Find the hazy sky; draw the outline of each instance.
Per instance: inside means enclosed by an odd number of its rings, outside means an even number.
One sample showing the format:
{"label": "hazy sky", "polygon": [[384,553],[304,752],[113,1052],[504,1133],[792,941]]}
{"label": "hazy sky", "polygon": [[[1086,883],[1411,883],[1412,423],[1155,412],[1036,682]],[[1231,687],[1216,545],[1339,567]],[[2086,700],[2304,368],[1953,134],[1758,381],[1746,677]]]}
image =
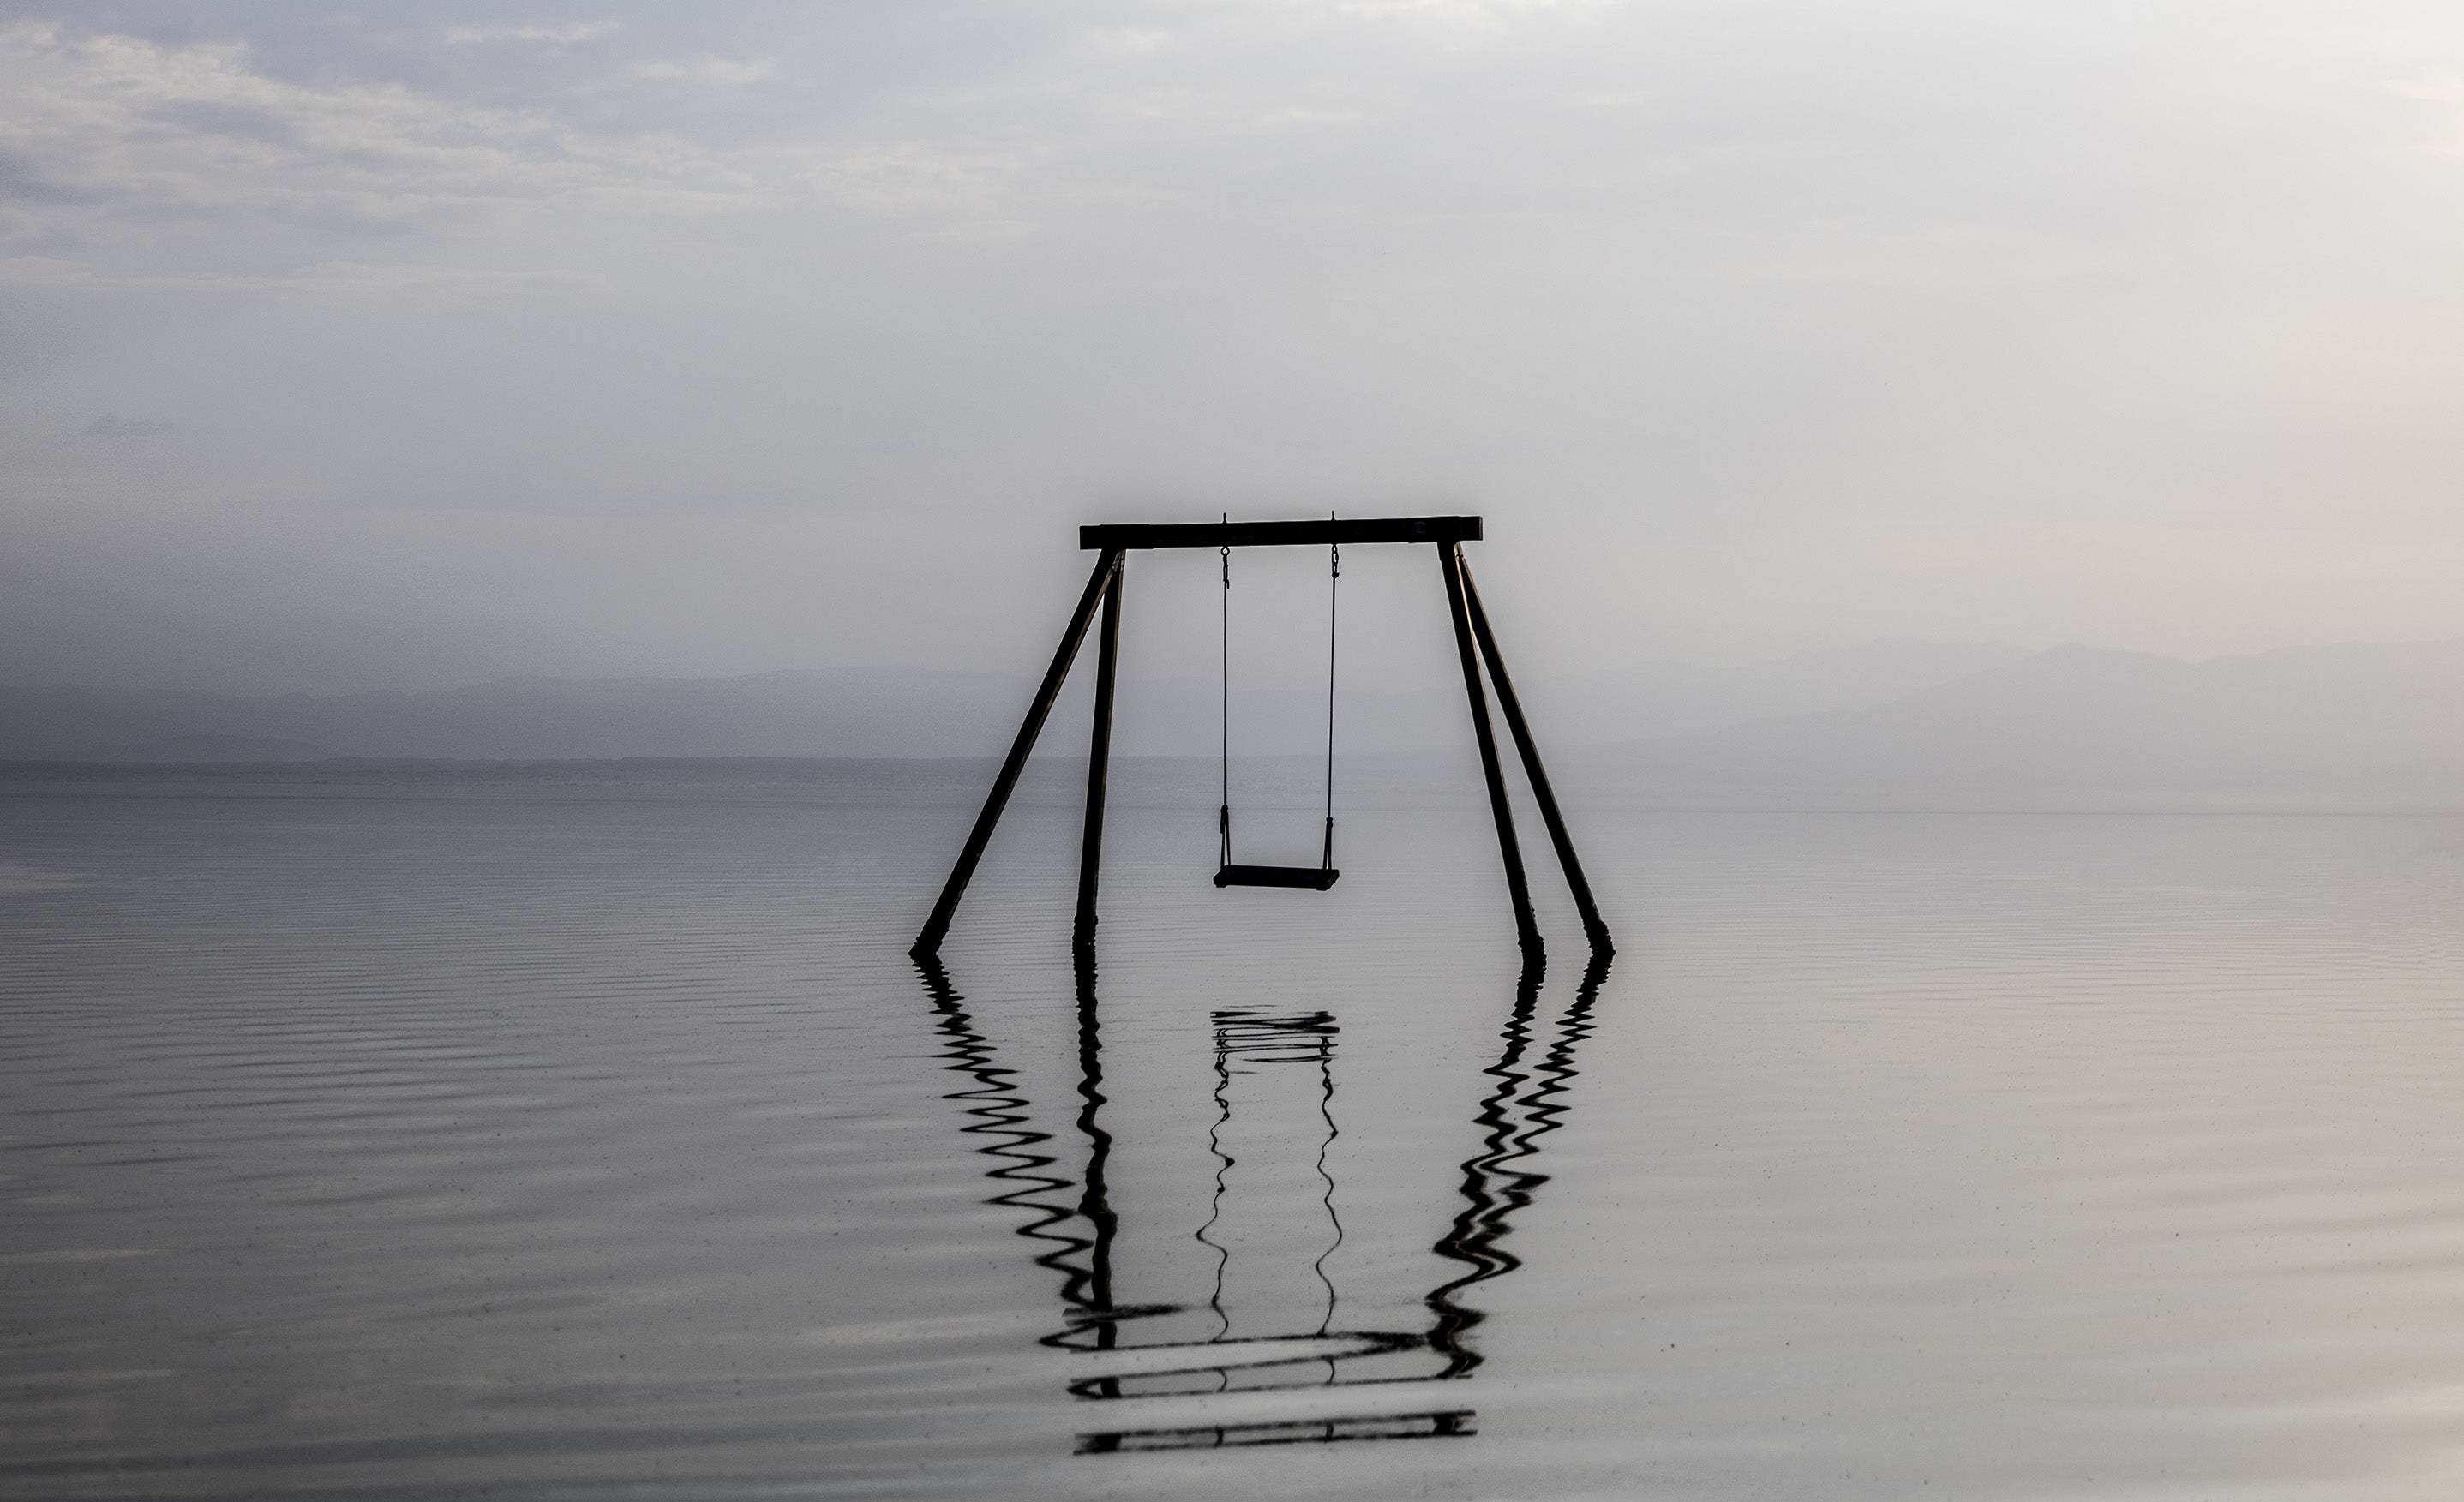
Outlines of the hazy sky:
{"label": "hazy sky", "polygon": [[[2464,636],[2464,11],[2404,4],[1340,0],[394,5],[82,0],[0,7],[0,679],[282,691],[448,685],[512,673],[727,672],[856,663],[1024,669],[1042,656],[1085,566],[1069,529],[1087,519],[1479,509],[1491,522],[1475,562],[1526,671],[1572,671],[1654,657],[1729,661],[1898,635],[2211,653],[2307,642]],[[1359,671],[1424,674],[1436,575],[1424,553],[1360,560]],[[1212,647],[1211,558],[1141,559],[1132,583],[1151,665]],[[1284,558],[1248,576],[1309,607],[1318,561]]]}

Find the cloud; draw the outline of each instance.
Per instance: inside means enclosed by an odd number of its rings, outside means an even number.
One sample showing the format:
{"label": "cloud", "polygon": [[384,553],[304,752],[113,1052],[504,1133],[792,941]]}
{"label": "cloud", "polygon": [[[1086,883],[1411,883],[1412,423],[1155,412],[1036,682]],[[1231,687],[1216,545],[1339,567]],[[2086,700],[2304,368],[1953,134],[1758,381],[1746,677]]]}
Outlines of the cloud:
{"label": "cloud", "polygon": [[[1561,575],[1513,587],[1571,649],[1738,657],[1881,634],[2127,640],[2192,651],[2341,632],[2464,632],[2464,607],[2413,574],[2374,594],[2287,548],[2280,589],[2227,593],[2185,527],[2450,528],[2464,447],[2442,395],[2463,320],[2464,202],[2433,147],[2464,139],[2464,47],[2434,33],[2372,42],[2400,5],[2086,6],[1512,4],[1512,0],[906,0],[891,6],[618,0],[443,10],[209,0],[30,0],[0,18],[0,364],[20,419],[0,422],[0,490],[89,526],[57,552],[115,579],[133,517],[176,505],[234,550],[353,559],[424,611],[451,577],[524,619],[733,668],[914,638],[920,661],[977,664],[1037,602],[1067,522],[1440,494],[1498,513],[1499,558],[1548,556]],[[75,416],[118,406],[179,412],[181,443],[108,445]],[[163,565],[215,601],[229,582],[182,548]],[[352,589],[332,610],[398,636]],[[507,646],[489,671],[556,670]],[[2095,538],[2053,563],[2040,535]],[[1947,561],[1901,543],[1963,538]],[[373,675],[404,660],[354,647]]]}
{"label": "cloud", "polygon": [[53,23],[0,26],[0,250],[56,254],[61,245],[152,239],[165,225],[235,220],[349,234],[393,233],[527,209],[650,215],[694,215],[774,203],[794,190],[791,165],[708,150],[676,132],[583,125],[547,102],[516,106],[453,99],[391,81],[322,77],[300,83],[261,71],[248,48],[229,43],[165,45],[132,36],[78,34]]}
{"label": "cloud", "polygon": [[61,257],[31,256],[0,256],[0,283],[36,284],[53,286],[92,284],[95,279],[93,269],[83,262]]}
{"label": "cloud", "polygon": [[[602,292],[608,286],[605,278],[583,273],[553,271],[517,271],[333,261],[310,267],[291,276],[278,279],[282,284],[352,294],[492,292]],[[258,284],[271,284],[275,279],[265,279]]]}
{"label": "cloud", "polygon": [[741,59],[706,54],[668,59],[655,59],[628,65],[617,75],[619,81],[700,84],[730,88],[775,79],[781,75],[777,61],[770,59]]}
{"label": "cloud", "polygon": [[1615,5],[1618,0],[1349,0],[1336,8],[1350,13],[1368,16],[1402,16],[1460,24],[1487,24],[1519,15],[1551,11],[1595,10]]}
{"label": "cloud", "polygon": [[575,23],[554,27],[533,25],[488,28],[461,26],[450,27],[444,32],[444,41],[450,45],[491,44],[512,42],[556,44],[569,44],[594,39],[616,30],[614,23]]}
{"label": "cloud", "polygon": [[87,436],[103,440],[140,439],[158,435],[171,430],[173,424],[146,420],[125,420],[106,413],[80,430]]}
{"label": "cloud", "polygon": [[408,263],[366,263],[340,260],[317,263],[276,274],[117,272],[61,257],[0,257],[0,284],[91,289],[165,289],[238,293],[273,290],[305,290],[350,294],[407,293],[549,293],[604,292],[611,285],[604,275],[558,270],[436,266]]}
{"label": "cloud", "polygon": [[2383,86],[2387,94],[2422,107],[2433,120],[2433,128],[2419,141],[2417,148],[2431,155],[2450,158],[2464,157],[2464,74],[2450,72],[2439,75],[2408,77],[2389,81]]}

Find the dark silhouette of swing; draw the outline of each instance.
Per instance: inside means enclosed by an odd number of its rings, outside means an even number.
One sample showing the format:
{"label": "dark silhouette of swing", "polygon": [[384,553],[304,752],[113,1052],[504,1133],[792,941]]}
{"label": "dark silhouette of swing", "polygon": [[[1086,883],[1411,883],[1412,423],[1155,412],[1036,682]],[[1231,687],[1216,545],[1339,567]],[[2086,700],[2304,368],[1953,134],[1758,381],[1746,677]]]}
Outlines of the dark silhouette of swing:
{"label": "dark silhouette of swing", "polygon": [[1229,610],[1231,596],[1230,545],[1221,547],[1222,599],[1221,705],[1221,775],[1222,800],[1219,812],[1220,852],[1214,885],[1328,890],[1341,876],[1332,863],[1333,824],[1332,798],[1337,591],[1340,576],[1340,543],[1330,543],[1330,586],[1324,838],[1319,867],[1234,863],[1229,774]]}
{"label": "dark silhouette of swing", "polygon": [[1226,558],[1224,790],[1216,885],[1329,888],[1338,877],[1331,860],[1332,671],[1332,598],[1331,590],[1327,834],[1320,867],[1243,865],[1232,862],[1228,770],[1228,555],[1234,547],[1425,543],[1435,545],[1447,596],[1465,688],[1520,945],[1533,958],[1543,950],[1482,681],[1484,664],[1592,947],[1602,955],[1614,947],[1595,903],[1460,546],[1483,538],[1483,518],[1476,516],[1427,516],[1355,520],[1082,526],[1081,548],[1100,554],[1072,618],[975,824],[911,953],[921,957],[935,954],[1100,604],[1102,609],[1073,947],[1090,952],[1095,927],[1124,577],[1128,552],[1155,548],[1218,548]]}

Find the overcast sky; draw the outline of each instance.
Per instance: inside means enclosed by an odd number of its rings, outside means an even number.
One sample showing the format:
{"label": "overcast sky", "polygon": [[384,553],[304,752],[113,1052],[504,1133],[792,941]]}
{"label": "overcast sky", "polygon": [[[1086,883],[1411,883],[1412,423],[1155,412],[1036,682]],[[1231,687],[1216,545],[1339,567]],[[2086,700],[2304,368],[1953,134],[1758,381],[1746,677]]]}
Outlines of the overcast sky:
{"label": "overcast sky", "polygon": [[[431,686],[512,674],[714,673],[862,663],[1026,670],[1044,654],[1085,568],[1071,528],[1084,519],[1480,510],[1490,524],[1474,562],[1525,672],[1582,671],[1653,657],[1729,662],[1890,636],[2138,647],[2189,657],[2308,642],[2464,636],[2464,11],[2450,4],[1908,0],[1640,3],[1516,0],[1249,0],[467,5],[82,0],[0,8],[0,680],[275,691]],[[1424,675],[1435,569],[1400,551],[1358,561],[1357,672]],[[1149,666],[1213,650],[1212,559],[1140,558],[1131,599]],[[1254,600],[1320,610],[1315,560],[1257,559]]]}

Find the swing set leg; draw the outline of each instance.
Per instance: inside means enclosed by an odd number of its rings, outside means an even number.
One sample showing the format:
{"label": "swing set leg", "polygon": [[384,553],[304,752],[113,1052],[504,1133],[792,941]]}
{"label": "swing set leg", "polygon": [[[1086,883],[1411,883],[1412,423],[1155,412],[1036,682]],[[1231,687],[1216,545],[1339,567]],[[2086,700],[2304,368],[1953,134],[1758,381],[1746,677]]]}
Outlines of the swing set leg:
{"label": "swing set leg", "polygon": [[[1101,552],[1085,590],[1010,751],[927,922],[909,952],[924,958],[937,953],[959,903],[1071,666],[1098,603],[1110,594],[1124,554],[1117,548]],[[1104,709],[1109,712],[1110,675],[1105,682]]]}
{"label": "swing set leg", "polygon": [[1542,762],[1467,567],[1459,555],[1457,563],[1471,628],[1484,656],[1500,708],[1514,742],[1588,938],[1596,957],[1614,953],[1612,938],[1599,915]]}
{"label": "swing set leg", "polygon": [[1458,544],[1446,543],[1438,548],[1472,720],[1516,923],[1519,945],[1529,957],[1537,959],[1546,948],[1533,914],[1527,877],[1497,752],[1494,733],[1487,712],[1471,619],[1466,607],[1466,579]]}
{"label": "swing set leg", "polygon": [[1125,554],[1113,569],[1104,598],[1103,620],[1099,634],[1098,655],[1073,945],[1077,950],[1091,951],[1097,922],[1097,903],[1119,633],[1126,558]]}

